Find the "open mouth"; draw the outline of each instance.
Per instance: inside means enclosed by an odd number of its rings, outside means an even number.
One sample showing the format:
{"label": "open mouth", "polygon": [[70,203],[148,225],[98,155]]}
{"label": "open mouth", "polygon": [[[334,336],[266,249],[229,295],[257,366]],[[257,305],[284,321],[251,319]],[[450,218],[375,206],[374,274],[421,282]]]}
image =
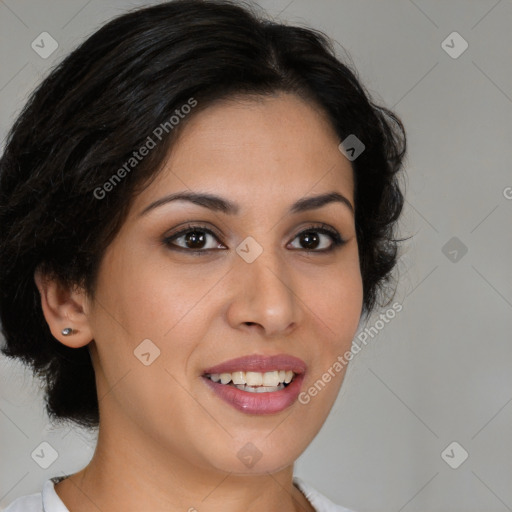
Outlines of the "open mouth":
{"label": "open mouth", "polygon": [[252,354],[229,360],[204,369],[201,376],[208,388],[222,400],[242,413],[263,415],[280,413],[295,403],[301,391],[304,382],[307,365],[302,359],[288,354],[267,355],[259,354]]}
{"label": "open mouth", "polygon": [[268,372],[252,372],[236,371],[231,373],[211,374],[208,373],[203,376],[208,378],[213,382],[224,385],[234,387],[242,391],[253,393],[265,393],[279,391],[284,389],[292,382],[296,375],[293,371],[287,370],[277,370]]}

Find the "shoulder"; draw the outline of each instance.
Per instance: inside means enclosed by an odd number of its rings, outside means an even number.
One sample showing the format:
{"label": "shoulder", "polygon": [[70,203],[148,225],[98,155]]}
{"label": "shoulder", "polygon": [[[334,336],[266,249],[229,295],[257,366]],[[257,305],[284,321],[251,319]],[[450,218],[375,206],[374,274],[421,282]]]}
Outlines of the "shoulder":
{"label": "shoulder", "polygon": [[44,482],[42,491],[28,495],[22,496],[11,502],[3,512],[70,512],[60,499],[54,488],[54,480],[55,480],[55,484],[60,478],[55,476],[55,479],[50,479]]}
{"label": "shoulder", "polygon": [[312,486],[297,476],[293,476],[294,485],[299,488],[317,512],[355,512],[353,510],[337,505],[331,501],[325,496],[312,487]]}

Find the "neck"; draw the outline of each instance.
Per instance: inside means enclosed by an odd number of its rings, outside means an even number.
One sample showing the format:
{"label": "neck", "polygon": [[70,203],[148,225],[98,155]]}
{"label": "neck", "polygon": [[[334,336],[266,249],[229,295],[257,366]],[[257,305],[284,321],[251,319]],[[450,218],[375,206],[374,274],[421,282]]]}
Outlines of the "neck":
{"label": "neck", "polygon": [[[166,452],[158,442],[129,429],[117,430],[101,424],[94,456],[86,467],[55,485],[56,492],[70,511],[79,512],[98,510],[113,512],[124,512],[144,510],[187,511],[192,512],[206,509],[210,512],[246,512],[250,510],[262,510],[286,512],[314,512],[313,508],[300,491],[293,484],[293,464],[273,473],[243,475],[225,472],[189,461],[175,453]],[[123,434],[112,435],[115,431]]]}

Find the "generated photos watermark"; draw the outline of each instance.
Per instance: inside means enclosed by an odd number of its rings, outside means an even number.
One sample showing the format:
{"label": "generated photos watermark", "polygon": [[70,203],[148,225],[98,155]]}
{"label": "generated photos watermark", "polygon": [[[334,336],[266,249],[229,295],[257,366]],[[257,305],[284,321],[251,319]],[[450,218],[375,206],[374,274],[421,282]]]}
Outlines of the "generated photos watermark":
{"label": "generated photos watermark", "polygon": [[320,378],[311,386],[307,390],[300,393],[298,400],[301,404],[305,405],[309,403],[312,397],[316,396],[319,392],[323,390],[328,383],[348,365],[348,362],[352,360],[355,355],[361,351],[361,345],[356,344],[356,339],[363,345],[367,344],[369,338],[374,339],[379,333],[403,308],[400,303],[395,302],[392,307],[381,313],[378,320],[370,327],[365,328],[356,338],[353,342],[350,350],[345,352],[343,355],[339,355],[336,360]]}
{"label": "generated photos watermark", "polygon": [[158,144],[164,138],[164,133],[167,134],[175,128],[191,111],[197,104],[197,100],[192,97],[179,108],[174,111],[175,113],[166,121],[157,126],[146,139],[142,146],[137,150],[133,151],[132,155],[103,185],[95,188],[93,194],[96,199],[101,200],[110,192],[146,157]]}

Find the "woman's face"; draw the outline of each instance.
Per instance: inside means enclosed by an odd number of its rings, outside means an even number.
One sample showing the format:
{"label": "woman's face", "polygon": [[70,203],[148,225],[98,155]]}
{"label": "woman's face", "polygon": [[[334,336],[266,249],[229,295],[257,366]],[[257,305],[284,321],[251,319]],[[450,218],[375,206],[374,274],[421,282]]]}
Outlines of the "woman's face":
{"label": "woman's face", "polygon": [[[251,474],[277,471],[293,463],[317,434],[337,397],[344,371],[338,373],[308,401],[296,399],[296,393],[309,390],[350,347],[360,319],[363,298],[354,217],[351,207],[342,201],[310,203],[308,209],[291,209],[296,202],[334,192],[354,205],[352,167],[338,148],[339,141],[332,128],[316,109],[294,95],[283,95],[219,103],[190,118],[159,177],[136,198],[124,226],[107,250],[100,269],[95,300],[87,304],[86,313],[94,340],[90,346],[96,373],[102,426],[117,432],[136,447],[150,444],[170,460],[185,460],[199,468]],[[212,381],[203,375],[207,369],[238,357],[289,355],[304,362],[305,372],[296,378],[301,390],[253,393]],[[235,212],[182,200],[154,202],[178,193],[210,194],[235,205]],[[286,369],[286,358],[279,363],[262,368],[266,370]],[[322,227],[339,234],[344,241],[340,246]],[[259,368],[242,362],[238,371]],[[237,405],[226,402],[221,391],[227,392]],[[190,227],[189,234],[177,234]]]}

